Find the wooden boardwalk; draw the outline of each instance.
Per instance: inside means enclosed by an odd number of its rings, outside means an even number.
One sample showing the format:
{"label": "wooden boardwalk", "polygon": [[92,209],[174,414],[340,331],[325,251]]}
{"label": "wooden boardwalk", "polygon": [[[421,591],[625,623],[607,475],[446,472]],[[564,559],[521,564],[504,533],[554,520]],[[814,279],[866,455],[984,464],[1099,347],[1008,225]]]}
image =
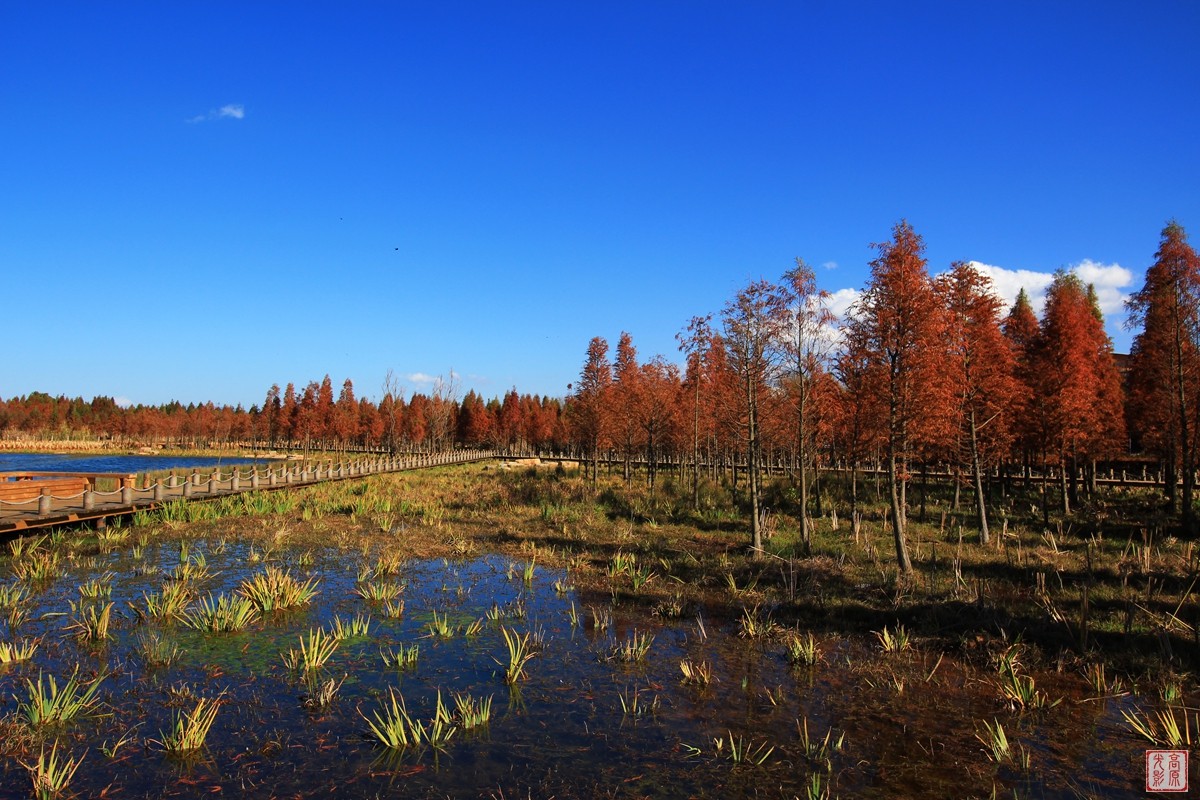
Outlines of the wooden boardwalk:
{"label": "wooden boardwalk", "polygon": [[[91,476],[80,484],[93,487],[97,477],[113,477],[121,488],[109,493],[87,488],[72,494],[56,497],[52,488],[39,495],[23,500],[0,500],[0,536],[67,524],[91,522],[103,527],[107,518],[157,508],[173,500],[205,501],[250,491],[270,491],[452,464],[471,463],[496,458],[497,454],[490,451],[456,451],[444,453],[421,454],[365,459],[344,463],[321,462],[304,464],[288,461],[263,467],[233,468],[228,471],[193,471],[187,476],[175,476],[136,489],[129,475]],[[52,476],[43,472],[47,485],[62,486],[67,484],[54,478],[80,477],[68,472]],[[42,480],[19,481],[23,485],[42,484]]]}

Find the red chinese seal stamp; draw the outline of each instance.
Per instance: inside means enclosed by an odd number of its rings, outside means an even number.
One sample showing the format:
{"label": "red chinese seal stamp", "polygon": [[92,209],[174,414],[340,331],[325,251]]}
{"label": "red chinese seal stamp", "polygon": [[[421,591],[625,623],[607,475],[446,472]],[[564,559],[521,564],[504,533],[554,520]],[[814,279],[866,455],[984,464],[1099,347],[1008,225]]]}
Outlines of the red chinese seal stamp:
{"label": "red chinese seal stamp", "polygon": [[1146,750],[1146,792],[1169,792],[1186,793],[1188,789],[1188,750]]}

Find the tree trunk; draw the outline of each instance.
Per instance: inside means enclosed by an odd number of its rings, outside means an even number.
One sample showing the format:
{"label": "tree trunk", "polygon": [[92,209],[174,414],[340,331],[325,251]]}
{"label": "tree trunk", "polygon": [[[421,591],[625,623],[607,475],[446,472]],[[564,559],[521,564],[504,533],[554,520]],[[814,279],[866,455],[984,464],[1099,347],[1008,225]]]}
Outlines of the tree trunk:
{"label": "tree trunk", "polygon": [[989,544],[989,533],[983,484],[981,463],[978,446],[976,420],[974,410],[972,410],[969,415],[972,458],[972,466],[974,478],[977,510],[981,545]]}
{"label": "tree trunk", "polygon": [[897,460],[894,444],[889,444],[888,478],[891,516],[895,545],[899,569],[904,577],[910,577],[912,573],[912,567],[906,547],[904,532],[904,516],[901,505],[900,483],[897,466]]}

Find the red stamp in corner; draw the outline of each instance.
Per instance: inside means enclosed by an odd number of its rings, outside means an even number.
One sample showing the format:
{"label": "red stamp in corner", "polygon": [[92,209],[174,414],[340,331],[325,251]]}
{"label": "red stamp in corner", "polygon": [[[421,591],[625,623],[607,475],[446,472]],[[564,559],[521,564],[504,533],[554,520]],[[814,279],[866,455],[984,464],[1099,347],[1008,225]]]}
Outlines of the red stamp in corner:
{"label": "red stamp in corner", "polygon": [[1188,789],[1188,750],[1146,750],[1146,792],[1169,792],[1186,793]]}

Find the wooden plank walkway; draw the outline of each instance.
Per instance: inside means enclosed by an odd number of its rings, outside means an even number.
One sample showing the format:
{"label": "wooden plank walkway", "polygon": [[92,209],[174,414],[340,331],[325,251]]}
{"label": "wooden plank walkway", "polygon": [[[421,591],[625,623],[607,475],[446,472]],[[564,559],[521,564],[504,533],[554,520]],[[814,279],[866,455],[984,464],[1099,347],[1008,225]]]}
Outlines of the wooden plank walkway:
{"label": "wooden plank walkway", "polygon": [[[148,486],[136,488],[132,480],[121,480],[119,489],[107,493],[88,489],[76,494],[61,497],[47,494],[20,501],[0,501],[0,536],[67,524],[91,522],[102,528],[107,518],[158,508],[165,503],[179,500],[204,501],[251,491],[269,491],[445,465],[478,462],[499,457],[494,452],[473,450],[364,459],[346,463],[327,463],[304,464],[289,461],[265,467],[235,468],[223,473],[219,471],[194,471],[185,477],[172,476]],[[73,473],[58,473],[57,477],[69,476]]]}

